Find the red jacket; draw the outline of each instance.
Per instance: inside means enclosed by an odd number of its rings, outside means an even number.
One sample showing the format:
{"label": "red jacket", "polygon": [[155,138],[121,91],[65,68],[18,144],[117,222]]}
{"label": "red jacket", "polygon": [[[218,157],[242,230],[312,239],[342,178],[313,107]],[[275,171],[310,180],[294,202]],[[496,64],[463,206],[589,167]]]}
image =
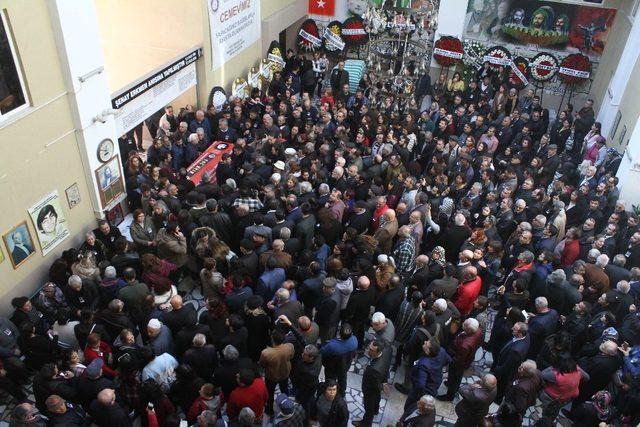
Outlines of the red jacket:
{"label": "red jacket", "polygon": [[549,383],[544,387],[544,391],[553,399],[558,399],[562,402],[567,402],[578,396],[580,391],[579,386],[581,381],[582,375],[581,371],[577,368],[576,371],[564,374],[561,374],[554,369],[556,383]]}
{"label": "red jacket", "polygon": [[470,367],[475,358],[476,351],[480,346],[483,340],[484,331],[480,328],[474,334],[469,335],[465,332],[458,334],[450,345],[447,352],[452,358],[452,364],[461,369],[466,369]]}
{"label": "red jacket", "polygon": [[227,413],[230,419],[237,417],[242,408],[247,407],[251,408],[255,412],[257,422],[261,422],[266,404],[268,399],[268,392],[264,380],[260,377],[255,379],[253,383],[249,386],[245,387],[240,386],[236,388],[230,393],[227,405]]}
{"label": "red jacket", "polygon": [[117,376],[117,372],[113,369],[108,366],[111,362],[112,354],[112,350],[110,346],[105,342],[101,340],[99,350],[95,350],[87,346],[84,351],[85,363],[87,366],[94,360],[99,358],[103,360],[104,364],[102,370],[104,374],[109,377],[113,377]]}
{"label": "red jacket", "polygon": [[580,244],[579,240],[572,240],[570,241],[566,241],[564,249],[561,255],[561,266],[566,267],[570,266],[579,258],[580,252]]}
{"label": "red jacket", "polygon": [[371,223],[371,230],[372,232],[376,230],[379,227],[380,223],[380,219],[385,212],[389,209],[389,207],[386,203],[380,208],[375,210],[374,213]]}
{"label": "red jacket", "polygon": [[470,313],[473,308],[473,305],[481,290],[482,281],[478,275],[474,280],[460,284],[458,288],[454,303],[460,312],[461,316],[464,317]]}

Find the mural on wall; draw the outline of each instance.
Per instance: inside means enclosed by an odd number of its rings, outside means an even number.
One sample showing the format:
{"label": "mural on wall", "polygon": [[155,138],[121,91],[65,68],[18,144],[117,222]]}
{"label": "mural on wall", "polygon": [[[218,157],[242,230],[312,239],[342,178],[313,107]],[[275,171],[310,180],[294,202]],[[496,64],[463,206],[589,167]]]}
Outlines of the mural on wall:
{"label": "mural on wall", "polygon": [[595,59],[602,54],[615,18],[616,10],[578,5],[535,0],[470,0],[465,18],[464,37],[481,41],[490,41],[494,44],[504,44],[523,45],[533,49],[557,50],[568,53],[582,53]]}
{"label": "mural on wall", "polygon": [[[616,16],[616,10],[577,4],[570,4],[539,0],[470,0],[465,18],[463,38],[466,45],[473,46],[478,50],[496,45],[503,45],[515,56],[521,56],[530,60],[545,51],[557,56],[560,60],[571,54],[581,53],[589,57],[592,63],[590,79],[576,88],[576,92],[588,93],[597,70],[600,57],[605,47]],[[545,85],[545,92],[559,94],[564,90],[562,83],[559,79],[554,79]]]}

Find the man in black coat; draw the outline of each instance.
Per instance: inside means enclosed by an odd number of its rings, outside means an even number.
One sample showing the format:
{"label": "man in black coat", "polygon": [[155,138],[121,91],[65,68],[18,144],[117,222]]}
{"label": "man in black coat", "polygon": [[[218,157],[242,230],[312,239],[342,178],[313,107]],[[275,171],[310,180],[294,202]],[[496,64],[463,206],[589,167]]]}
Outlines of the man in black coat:
{"label": "man in black coat", "polygon": [[497,379],[494,375],[488,374],[476,383],[463,385],[460,389],[460,395],[462,398],[455,407],[455,411],[458,417],[454,427],[461,427],[479,425],[487,414],[490,406],[496,397],[497,391],[496,387],[497,383]]}
{"label": "man in black coat", "polygon": [[586,357],[579,360],[578,364],[589,376],[589,380],[580,385],[580,395],[572,401],[572,409],[579,407],[581,403],[591,398],[597,391],[605,389],[612,379],[613,374],[622,366],[622,357],[618,350],[618,346],[615,341],[606,340],[600,345],[598,354],[594,356]]}
{"label": "man in black coat", "polygon": [[402,415],[397,424],[400,427],[432,427],[436,425],[435,414],[436,416],[435,399],[429,395],[423,395],[416,403],[409,406]]}
{"label": "man in black coat", "polygon": [[609,278],[609,282],[612,287],[616,285],[620,281],[624,280],[629,281],[631,277],[630,271],[625,268],[626,259],[623,254],[618,254],[613,257],[612,263],[607,264],[604,270]]}
{"label": "man in black coat", "polygon": [[351,227],[355,229],[358,234],[366,233],[371,223],[372,216],[370,212],[366,208],[366,201],[362,200],[358,200],[353,214],[349,218],[346,224],[346,227]]}
{"label": "man in black coat", "polygon": [[98,228],[94,229],[93,231],[95,235],[96,239],[100,240],[105,246],[107,248],[109,257],[115,253],[115,242],[123,236],[118,228],[119,227],[111,226],[107,220],[100,220],[98,223]]}
{"label": "man in black coat", "polygon": [[215,231],[218,238],[225,242],[230,242],[231,240],[232,224],[231,219],[227,213],[219,211],[218,202],[214,199],[208,199],[205,205],[207,212],[200,216],[198,221],[200,225],[212,228]]}
{"label": "man in black coat", "polygon": [[513,338],[500,350],[497,357],[493,362],[491,370],[499,379],[497,388],[496,403],[500,404],[506,390],[513,380],[520,364],[525,360],[529,350],[530,344],[530,339],[528,335],[528,328],[526,324],[522,322],[517,322],[512,329]]}
{"label": "man in black coat", "polygon": [[382,341],[374,340],[369,344],[368,349],[369,363],[365,368],[363,374],[361,387],[363,394],[363,404],[365,411],[362,420],[356,420],[351,423],[356,427],[371,427],[374,416],[378,415],[382,391],[388,387],[387,383],[388,375],[390,369],[392,349],[388,344]]}
{"label": "man in black coat", "polygon": [[116,397],[114,389],[108,388],[101,391],[96,398],[91,404],[89,408],[89,412],[94,415],[96,424],[100,427],[128,427],[133,425],[130,420],[127,413],[116,401]]}
{"label": "man in black coat", "polygon": [[388,318],[395,322],[401,304],[404,298],[404,286],[402,285],[400,276],[396,274],[393,274],[389,281],[389,289],[380,295],[375,305],[376,311],[381,312]]}
{"label": "man in black coat", "polygon": [[162,318],[163,323],[169,328],[174,336],[185,326],[195,325],[197,322],[197,313],[193,305],[189,304],[184,306],[182,298],[180,295],[176,295],[169,300],[173,311],[163,313]]}
{"label": "man in black coat", "polygon": [[182,361],[194,368],[199,377],[208,382],[213,378],[214,372],[218,365],[218,357],[216,348],[211,344],[207,344],[207,340],[204,334],[198,333],[194,337],[192,343],[192,347],[184,353]]}
{"label": "man in black coat", "polygon": [[363,348],[364,338],[364,334],[368,324],[370,311],[370,307],[375,303],[375,289],[370,286],[370,279],[366,276],[360,276],[357,281],[356,288],[350,296],[349,300],[343,314],[343,320],[351,324],[354,334],[358,341],[359,350]]}
{"label": "man in black coat", "polygon": [[215,370],[213,376],[213,384],[219,387],[224,395],[225,396],[229,396],[231,392],[237,387],[237,375],[241,369],[249,369],[258,375],[257,368],[254,362],[249,358],[245,357],[241,357],[237,349],[231,345],[227,345],[222,352],[223,357],[219,365]]}
{"label": "man in black coat", "polygon": [[46,403],[47,411],[52,426],[85,426],[87,427],[91,425],[91,421],[84,410],[79,406],[66,401],[61,397],[55,394],[48,397],[45,402]]}
{"label": "man in black coat", "polygon": [[466,219],[460,212],[454,216],[454,224],[447,229],[442,237],[442,245],[445,250],[445,258],[448,260],[456,260],[460,251],[462,245],[471,234],[470,230],[466,225]]}
{"label": "man in black coat", "polygon": [[344,85],[349,83],[349,73],[344,68],[345,64],[344,61],[339,61],[338,66],[331,72],[330,81],[331,86],[332,90],[334,96],[338,95],[342,89]]}

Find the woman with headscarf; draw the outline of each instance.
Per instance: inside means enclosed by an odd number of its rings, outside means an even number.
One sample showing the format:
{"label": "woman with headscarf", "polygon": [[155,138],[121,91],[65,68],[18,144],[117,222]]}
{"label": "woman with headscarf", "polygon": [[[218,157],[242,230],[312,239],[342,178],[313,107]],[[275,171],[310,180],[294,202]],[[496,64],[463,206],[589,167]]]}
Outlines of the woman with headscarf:
{"label": "woman with headscarf", "polygon": [[437,246],[432,250],[428,265],[429,272],[425,280],[424,287],[428,286],[433,280],[441,279],[444,275],[444,269],[446,265],[445,249],[441,246]]}
{"label": "woman with headscarf", "polygon": [[597,427],[603,423],[607,425],[616,417],[617,413],[616,409],[612,404],[612,395],[607,391],[601,390],[592,396],[591,400],[582,403],[573,413],[573,425],[583,427]]}

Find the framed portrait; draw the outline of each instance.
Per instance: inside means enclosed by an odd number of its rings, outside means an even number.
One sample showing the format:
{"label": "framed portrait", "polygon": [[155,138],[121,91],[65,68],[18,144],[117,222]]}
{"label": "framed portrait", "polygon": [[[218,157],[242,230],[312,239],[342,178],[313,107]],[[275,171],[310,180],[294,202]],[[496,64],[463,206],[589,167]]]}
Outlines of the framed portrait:
{"label": "framed portrait", "polygon": [[8,256],[11,261],[13,268],[16,269],[26,262],[35,252],[34,243],[26,222],[27,221],[23,221],[14,227],[2,236],[4,241]]}
{"label": "framed portrait", "polygon": [[75,183],[68,187],[65,191],[65,192],[69,208],[71,209],[78,205],[80,203],[81,199],[79,187],[77,183]]}
{"label": "framed portrait", "polygon": [[44,257],[70,235],[67,222],[62,208],[60,199],[57,190],[48,194],[42,199],[28,210],[28,212],[32,220],[41,249]]}
{"label": "framed portrait", "polygon": [[99,189],[99,194],[103,208],[106,208],[110,203],[118,198],[125,191],[123,178],[121,172],[119,156],[117,155],[94,171]]}
{"label": "framed portrait", "polygon": [[108,211],[106,216],[108,221],[109,221],[112,225],[117,226],[124,221],[124,215],[123,211],[122,206],[120,203],[116,205],[109,211]]}

